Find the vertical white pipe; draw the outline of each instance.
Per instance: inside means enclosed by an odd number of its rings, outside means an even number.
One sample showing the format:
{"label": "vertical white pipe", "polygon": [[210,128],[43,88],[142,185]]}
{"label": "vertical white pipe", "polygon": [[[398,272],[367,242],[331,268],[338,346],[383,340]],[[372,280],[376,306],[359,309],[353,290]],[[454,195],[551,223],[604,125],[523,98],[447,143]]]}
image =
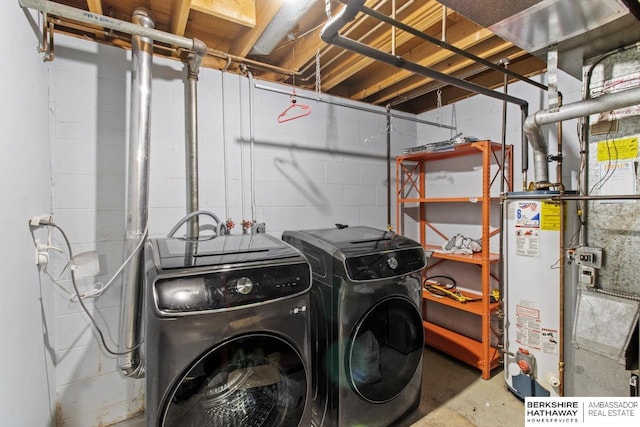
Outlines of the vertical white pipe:
{"label": "vertical white pipe", "polygon": [[252,224],[256,222],[255,188],[255,181],[254,140],[254,113],[253,90],[253,74],[248,70],[249,88],[249,110],[250,130],[249,128],[250,136],[250,176],[251,218]]}

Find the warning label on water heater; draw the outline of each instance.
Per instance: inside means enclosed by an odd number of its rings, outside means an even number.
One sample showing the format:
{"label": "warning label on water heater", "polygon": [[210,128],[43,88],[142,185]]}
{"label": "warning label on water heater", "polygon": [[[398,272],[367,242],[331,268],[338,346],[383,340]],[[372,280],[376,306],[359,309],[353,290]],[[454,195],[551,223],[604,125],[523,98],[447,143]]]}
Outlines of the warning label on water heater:
{"label": "warning label on water heater", "polygon": [[528,201],[526,202],[518,202],[516,210],[516,227],[540,228],[540,203],[533,201]]}
{"label": "warning label on water heater", "polygon": [[540,257],[540,251],[539,237],[541,215],[540,210],[540,202],[518,202],[515,214],[515,221],[516,219],[515,230],[516,255],[520,256],[535,257]]}
{"label": "warning label on water heater", "polygon": [[540,350],[542,343],[540,316],[540,311],[533,303],[526,301],[521,301],[516,306],[516,343]]}

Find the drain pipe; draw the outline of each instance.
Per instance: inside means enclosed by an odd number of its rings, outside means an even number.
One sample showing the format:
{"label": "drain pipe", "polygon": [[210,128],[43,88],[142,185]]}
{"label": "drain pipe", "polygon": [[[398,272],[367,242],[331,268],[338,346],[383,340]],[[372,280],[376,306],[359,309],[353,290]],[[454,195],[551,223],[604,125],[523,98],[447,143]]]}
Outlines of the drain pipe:
{"label": "drain pipe", "polygon": [[[136,252],[142,241],[146,238],[148,222],[148,188],[150,139],[151,81],[151,69],[153,42],[147,37],[136,35],[132,36],[132,60],[128,168],[126,217],[126,241],[125,258]],[[137,378],[144,377],[144,369],[137,344],[140,334],[140,320],[141,294],[143,278],[143,252],[139,251],[126,266],[123,275],[122,302],[119,343],[119,351],[124,353],[119,356],[118,364],[126,376]],[[149,12],[140,8],[135,10],[132,19],[133,24],[151,28],[155,25]]]}
{"label": "drain pipe", "polygon": [[530,115],[525,121],[523,127],[526,136],[534,152],[534,170],[536,188],[547,188],[551,186],[548,176],[548,145],[542,132],[541,126],[595,114],[640,104],[640,87],[634,87],[623,91],[602,95],[597,98],[580,101],[564,105],[558,108],[542,110]]}

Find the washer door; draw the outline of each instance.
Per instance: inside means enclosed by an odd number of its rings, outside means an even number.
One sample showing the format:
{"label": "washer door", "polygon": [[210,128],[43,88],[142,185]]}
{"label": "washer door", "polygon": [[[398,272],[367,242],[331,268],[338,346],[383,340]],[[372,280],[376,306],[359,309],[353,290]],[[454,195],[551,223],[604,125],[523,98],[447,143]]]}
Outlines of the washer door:
{"label": "washer door", "polygon": [[298,426],[304,411],[307,388],[307,376],[301,355],[291,344],[278,336],[266,334],[252,334],[232,339],[216,346],[201,357],[176,380],[164,403],[160,425],[168,427],[200,427],[221,426],[230,427],[265,426]]}
{"label": "washer door", "polygon": [[412,380],[421,360],[424,341],[421,314],[411,301],[403,297],[390,297],[380,301],[362,316],[354,329],[346,349],[345,362],[347,378],[353,390],[362,398],[373,403],[384,403],[396,397]]}

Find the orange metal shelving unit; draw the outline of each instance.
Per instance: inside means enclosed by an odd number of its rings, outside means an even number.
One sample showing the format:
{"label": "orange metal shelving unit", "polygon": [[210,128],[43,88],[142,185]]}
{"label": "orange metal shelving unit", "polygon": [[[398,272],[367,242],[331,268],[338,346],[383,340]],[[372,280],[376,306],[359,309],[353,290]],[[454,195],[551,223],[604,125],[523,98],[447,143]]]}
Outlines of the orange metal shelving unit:
{"label": "orange metal shelving unit", "polygon": [[[424,309],[427,302],[443,305],[450,309],[463,311],[477,317],[481,325],[481,339],[477,340],[427,320],[424,315],[425,343],[451,355],[481,370],[483,379],[490,378],[491,370],[499,364],[499,350],[491,345],[491,317],[499,308],[499,303],[491,301],[491,285],[500,279],[491,274],[491,265],[500,262],[499,254],[490,252],[490,238],[500,233],[500,228],[490,229],[491,209],[499,207],[499,195],[491,195],[491,187],[496,179],[505,179],[505,191],[512,191],[513,175],[512,146],[507,145],[503,154],[501,144],[489,141],[479,141],[456,145],[445,151],[426,151],[399,156],[396,160],[397,232],[403,234],[403,211],[409,205],[418,206],[419,238],[426,250],[442,249],[439,245],[434,245],[427,242],[427,227],[446,242],[451,237],[443,233],[427,219],[430,204],[447,204],[453,209],[462,208],[469,203],[480,204],[482,213],[480,220],[482,251],[471,255],[433,252],[432,258],[436,260],[428,265],[427,270],[442,262],[454,262],[476,265],[480,268],[481,284],[479,294],[467,292],[467,295],[477,300],[462,303],[452,299],[436,297],[427,291],[423,291]],[[427,189],[428,185],[425,178],[430,162],[434,161],[481,154],[482,170],[482,194],[471,194],[465,197],[429,197]],[[491,165],[497,165],[497,171],[492,172]]]}

